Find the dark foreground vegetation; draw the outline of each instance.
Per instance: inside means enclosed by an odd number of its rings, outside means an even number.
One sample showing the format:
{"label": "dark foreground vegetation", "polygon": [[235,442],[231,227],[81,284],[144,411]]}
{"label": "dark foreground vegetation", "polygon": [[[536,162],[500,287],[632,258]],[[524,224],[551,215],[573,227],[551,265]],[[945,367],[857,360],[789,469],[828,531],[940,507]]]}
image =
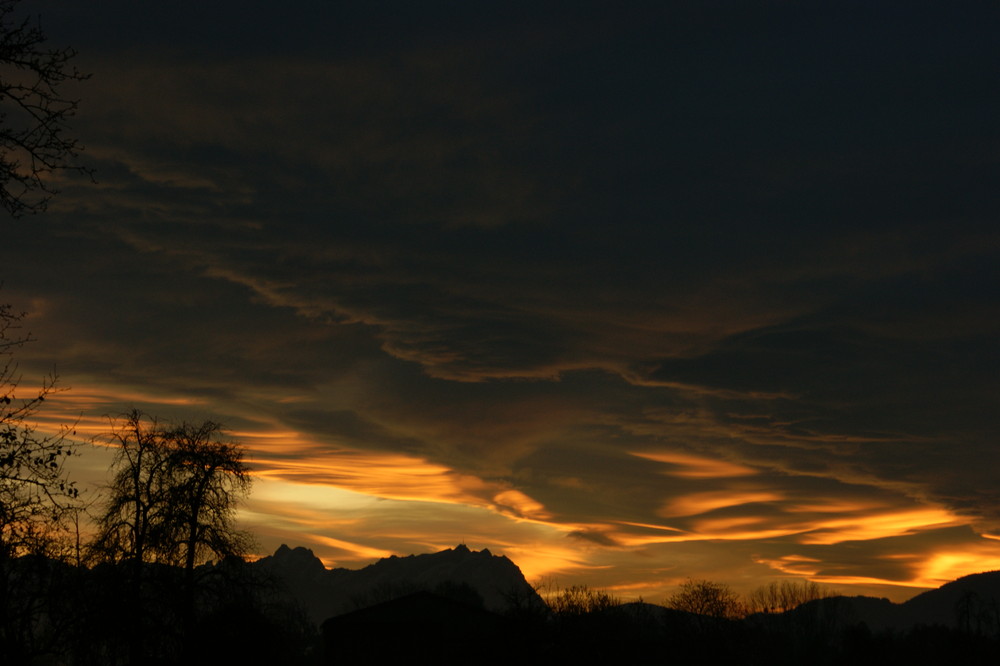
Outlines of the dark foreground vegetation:
{"label": "dark foreground vegetation", "polygon": [[182,567],[146,565],[138,599],[133,591],[132,569],[124,564],[99,564],[90,569],[35,556],[25,556],[5,564],[4,620],[0,663],[88,665],[177,664],[367,664],[473,661],[480,664],[770,664],[1000,664],[1000,639],[995,629],[922,624],[903,630],[876,630],[844,613],[845,598],[825,599],[786,613],[756,614],[737,620],[693,614],[648,603],[601,603],[573,608],[513,604],[503,613],[488,611],[476,602],[475,595],[457,584],[453,590],[419,591],[330,618],[317,627],[281,590],[284,581],[263,574],[251,564],[236,559],[198,568],[193,613]]}
{"label": "dark foreground vegetation", "polygon": [[189,594],[184,567],[146,564],[137,595],[132,567],[124,563],[81,566],[30,554],[5,563],[0,664],[128,665],[143,664],[368,664],[473,661],[480,664],[771,664],[1000,664],[1000,635],[995,619],[968,626],[918,625],[904,629],[874,629],[852,615],[852,599],[836,597],[813,601],[784,613],[757,613],[738,619],[700,615],[643,602],[619,603],[609,596],[578,587],[565,591],[544,604],[511,602],[503,613],[484,609],[475,591],[462,584],[408,593],[328,619],[318,627],[285,592],[286,581],[236,557],[196,568],[194,595]]}
{"label": "dark foreground vegetation", "polygon": [[124,665],[129,664],[295,664],[318,663],[306,656],[318,653],[315,630],[295,608],[270,599],[268,581],[254,579],[243,561],[233,561],[199,572],[193,596],[186,584],[184,569],[165,565],[145,565],[137,592],[134,567],[124,563],[104,563],[88,568],[34,556],[26,556],[4,564],[4,619],[0,633],[0,664]]}
{"label": "dark foreground vegetation", "polygon": [[530,651],[550,662],[649,664],[741,664],[763,665],[822,664],[995,664],[1000,656],[1000,643],[996,634],[988,636],[939,626],[917,626],[904,631],[873,632],[864,622],[851,621],[835,610],[838,598],[803,606],[799,611],[779,614],[758,614],[736,620],[689,614],[649,604],[633,603],[575,616],[554,616]]}

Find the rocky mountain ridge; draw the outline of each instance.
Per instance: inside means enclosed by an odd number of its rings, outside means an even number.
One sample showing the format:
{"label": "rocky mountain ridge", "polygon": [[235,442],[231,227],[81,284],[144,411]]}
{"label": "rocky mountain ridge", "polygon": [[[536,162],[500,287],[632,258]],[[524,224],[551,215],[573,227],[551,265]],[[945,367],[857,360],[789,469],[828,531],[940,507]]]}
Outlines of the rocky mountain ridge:
{"label": "rocky mountain ridge", "polygon": [[507,556],[493,554],[487,549],[476,551],[462,545],[434,553],[384,558],[366,567],[356,570],[341,568],[327,569],[309,548],[281,545],[276,552],[253,563],[253,568],[279,583],[285,594],[296,600],[314,622],[319,623],[326,619],[420,590],[432,591],[495,612],[505,612],[514,603],[543,603],[533,588],[529,585],[518,567]]}

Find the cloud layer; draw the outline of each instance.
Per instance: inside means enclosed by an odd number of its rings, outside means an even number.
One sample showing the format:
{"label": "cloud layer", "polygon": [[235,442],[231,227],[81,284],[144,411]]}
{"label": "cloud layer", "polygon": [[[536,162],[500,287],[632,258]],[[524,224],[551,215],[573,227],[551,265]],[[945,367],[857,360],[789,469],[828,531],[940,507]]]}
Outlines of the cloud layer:
{"label": "cloud layer", "polygon": [[946,21],[926,7],[817,3],[810,6],[670,3],[613,13],[584,2],[570,14],[555,3],[443,14],[434,7],[377,14],[313,2],[277,19],[253,3],[218,3],[151,21],[121,2],[90,11],[55,1],[41,3],[53,37],[79,46],[81,66],[93,72],[76,125],[101,182],[66,181],[50,215],[11,227],[3,298],[26,310],[39,341],[24,352],[23,368],[40,373],[54,364],[72,390],[60,396],[58,415],[100,430],[100,417],[137,405],[176,419],[222,419],[252,451],[261,482],[247,515],[267,541],[306,539],[331,561],[352,562],[474,539],[505,552],[535,574],[562,572],[622,590],[656,590],[688,575],[740,580],[797,574],[840,585],[927,585],[996,563],[1000,515],[993,456],[1000,371],[996,166],[994,10],[952,9]]}

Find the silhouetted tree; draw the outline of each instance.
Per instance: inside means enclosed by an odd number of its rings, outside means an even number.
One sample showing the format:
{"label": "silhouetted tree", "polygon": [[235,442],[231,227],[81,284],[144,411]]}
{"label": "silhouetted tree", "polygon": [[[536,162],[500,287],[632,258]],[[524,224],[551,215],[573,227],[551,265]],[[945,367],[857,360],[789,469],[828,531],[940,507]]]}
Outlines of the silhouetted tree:
{"label": "silhouetted tree", "polygon": [[510,617],[526,624],[543,621],[551,613],[551,609],[540,596],[539,591],[542,587],[542,582],[527,586],[513,585],[501,591],[507,606],[506,614]]}
{"label": "silhouetted tree", "polygon": [[621,605],[621,601],[615,597],[601,590],[595,590],[583,585],[576,585],[565,589],[546,600],[548,604],[555,614],[567,616],[582,615],[606,610]]}
{"label": "silhouetted tree", "polygon": [[[234,527],[237,501],[249,491],[250,478],[241,447],[221,440],[222,427],[210,421],[197,426],[186,423],[169,427],[135,409],[112,423],[108,438],[117,448],[112,477],[92,552],[97,559],[113,563],[123,563],[128,574],[128,596],[131,609],[129,637],[132,662],[143,660],[144,636],[151,619],[142,616],[149,598],[154,597],[157,604],[173,598],[173,618],[181,635],[190,634],[195,617],[195,566],[213,557],[243,556],[251,539]],[[184,577],[177,581],[173,567],[182,567]],[[166,623],[162,617],[156,620],[161,634]]]}
{"label": "silhouetted tree", "polygon": [[77,52],[70,48],[54,48],[46,45],[46,37],[38,23],[29,18],[15,19],[14,14],[20,0],[0,0],[0,204],[14,217],[43,210],[55,190],[50,177],[55,171],[68,170],[89,173],[87,169],[73,164],[81,147],[77,140],[66,136],[67,122],[76,112],[79,101],[65,95],[63,88],[65,83],[85,80],[88,76],[78,71],[71,63]]}
{"label": "silhouetted tree", "polygon": [[168,494],[170,522],[164,529],[167,544],[177,551],[171,560],[180,562],[185,571],[182,615],[186,626],[185,633],[190,634],[195,618],[195,565],[212,556],[220,558],[244,555],[249,549],[251,537],[235,528],[236,500],[249,492],[251,480],[240,446],[221,440],[222,427],[215,422],[207,421],[200,425],[182,424],[167,432],[172,448],[169,467],[173,472]]}
{"label": "silhouetted tree", "polygon": [[785,580],[781,581],[773,581],[766,585],[756,588],[746,596],[746,612],[751,613],[781,613],[796,608],[806,602],[837,595],[836,593],[814,582],[802,580],[798,581]]}
{"label": "silhouetted tree", "polygon": [[122,561],[138,563],[160,560],[164,554],[161,536],[169,507],[167,502],[168,460],[168,447],[157,422],[134,410],[117,421],[112,422],[108,439],[118,447],[113,468],[115,473],[106,498],[104,510],[99,519],[99,532],[92,545],[99,559],[114,562]]}
{"label": "silhouetted tree", "polygon": [[0,305],[0,558],[49,551],[54,542],[52,538],[78,496],[78,489],[68,480],[64,467],[65,461],[74,453],[75,445],[67,438],[70,433],[66,430],[54,435],[40,436],[31,422],[32,418],[48,396],[56,390],[54,376],[44,380],[40,388],[31,392],[27,398],[17,397],[20,379],[12,351],[28,342],[30,338],[14,336],[21,316],[13,313],[8,305]]}
{"label": "silhouetted tree", "polygon": [[238,500],[248,493],[251,481],[240,445],[223,441],[221,425],[210,421],[197,425],[163,426],[154,418],[134,410],[113,423],[108,438],[118,448],[113,468],[114,476],[109,487],[105,508],[99,519],[99,532],[94,544],[101,559],[169,564],[183,567],[188,572],[211,557],[220,558],[244,554],[250,542],[249,537],[235,528],[235,512]]}
{"label": "silhouetted tree", "polygon": [[667,599],[665,605],[670,608],[708,617],[724,619],[735,619],[741,617],[745,611],[744,607],[737,594],[731,590],[727,584],[705,580],[695,580],[689,579],[681,585],[679,590]]}
{"label": "silhouetted tree", "polygon": [[249,470],[243,459],[243,450],[239,445],[221,440],[222,428],[218,423],[207,421],[199,426],[183,424],[170,433],[175,445],[173,467],[178,470],[177,481],[174,485],[171,502],[183,527],[176,541],[182,546],[185,569],[190,572],[198,561],[202,561],[208,556],[224,557],[244,554],[249,546],[249,536],[235,529],[236,500],[247,495],[251,484]]}
{"label": "silhouetted tree", "polygon": [[40,388],[28,392],[28,397],[20,397],[20,378],[13,352],[31,340],[18,332],[21,316],[6,305],[0,305],[0,663],[22,663],[35,648],[44,648],[50,641],[44,635],[44,627],[52,625],[47,595],[40,593],[49,569],[44,565],[62,549],[67,517],[75,510],[79,490],[66,478],[65,461],[74,454],[75,446],[66,430],[50,435],[40,435],[31,421],[47,397],[56,390],[54,376],[44,380]]}
{"label": "silhouetted tree", "polygon": [[980,636],[1000,637],[1000,606],[996,598],[984,598],[972,590],[966,590],[955,603],[955,614],[957,626],[963,632]]}

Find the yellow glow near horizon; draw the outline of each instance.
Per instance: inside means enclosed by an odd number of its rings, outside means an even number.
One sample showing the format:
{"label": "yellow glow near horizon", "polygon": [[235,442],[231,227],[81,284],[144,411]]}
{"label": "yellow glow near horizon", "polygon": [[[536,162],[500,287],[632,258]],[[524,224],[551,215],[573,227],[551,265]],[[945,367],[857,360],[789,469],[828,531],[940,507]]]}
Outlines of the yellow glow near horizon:
{"label": "yellow glow near horizon", "polygon": [[878,587],[888,587],[922,589],[931,589],[939,585],[928,585],[920,581],[883,579],[884,578],[848,575],[814,575],[807,577],[809,581],[826,585]]}
{"label": "yellow glow near horizon", "polygon": [[320,509],[344,512],[372,507],[379,502],[379,497],[333,486],[309,483],[298,483],[271,477],[265,473],[258,475],[253,494],[254,502],[275,503],[282,505],[301,504]]}
{"label": "yellow glow near horizon", "polygon": [[920,566],[920,573],[917,579],[920,583],[929,587],[936,587],[966,575],[988,571],[1000,570],[1000,554],[983,552],[978,550],[957,552],[953,551],[943,551],[935,553]]}
{"label": "yellow glow near horizon", "polygon": [[850,574],[822,573],[824,566],[823,560],[794,554],[783,556],[777,559],[760,559],[759,562],[784,573],[824,584],[869,587],[873,586],[890,588],[894,587],[932,589],[967,575],[1000,569],[1000,555],[995,548],[984,544],[968,544],[965,550],[958,551],[947,549],[922,553],[910,553],[886,555],[879,558],[887,561],[900,560],[908,562],[914,574],[905,578],[883,578]]}
{"label": "yellow glow near horizon", "polygon": [[[246,447],[256,482],[251,496],[238,515],[272,547],[282,542],[313,547],[326,565],[361,567],[381,557],[439,550],[464,541],[508,556],[530,580],[561,575],[573,582],[601,581],[605,588],[623,594],[664,590],[665,577],[649,573],[645,558],[664,555],[672,545],[714,541],[744,542],[784,537],[804,546],[830,546],[849,541],[859,543],[970,523],[942,506],[886,505],[887,500],[829,496],[800,499],[792,491],[765,485],[759,470],[738,463],[695,454],[665,451],[631,453],[636,457],[665,465],[659,473],[684,481],[686,488],[704,481],[712,488],[664,498],[658,511],[631,521],[607,519],[606,523],[583,524],[586,518],[565,516],[509,483],[484,479],[415,455],[348,448],[239,407],[241,426],[225,434]],[[861,565],[837,573],[837,564],[799,555],[774,556],[753,562],[781,574],[859,590],[932,588],[967,574],[1000,567],[1000,555],[993,546],[1000,536],[982,533],[982,544],[946,548],[930,545],[904,555],[880,556],[905,560],[904,580],[867,575]],[[79,439],[108,433],[110,421],[96,412],[119,413],[120,405],[139,400],[149,410],[161,404],[167,413],[178,414],[176,408],[205,406],[202,400],[149,391],[115,390],[97,386],[55,394],[39,413],[38,433],[59,432],[64,423],[74,424]],[[99,485],[114,450],[99,445],[74,461],[80,479]],[[606,541],[567,540],[568,534],[580,532],[606,537]],[[567,477],[561,484],[579,491],[583,484]],[[658,516],[677,526],[652,522]],[[684,577],[689,572],[677,569],[670,575]],[[689,575],[699,576],[695,565]]]}
{"label": "yellow glow near horizon", "polygon": [[587,562],[580,549],[541,542],[530,542],[524,544],[503,546],[501,551],[518,566],[527,581],[537,581],[546,577],[596,568]]}

